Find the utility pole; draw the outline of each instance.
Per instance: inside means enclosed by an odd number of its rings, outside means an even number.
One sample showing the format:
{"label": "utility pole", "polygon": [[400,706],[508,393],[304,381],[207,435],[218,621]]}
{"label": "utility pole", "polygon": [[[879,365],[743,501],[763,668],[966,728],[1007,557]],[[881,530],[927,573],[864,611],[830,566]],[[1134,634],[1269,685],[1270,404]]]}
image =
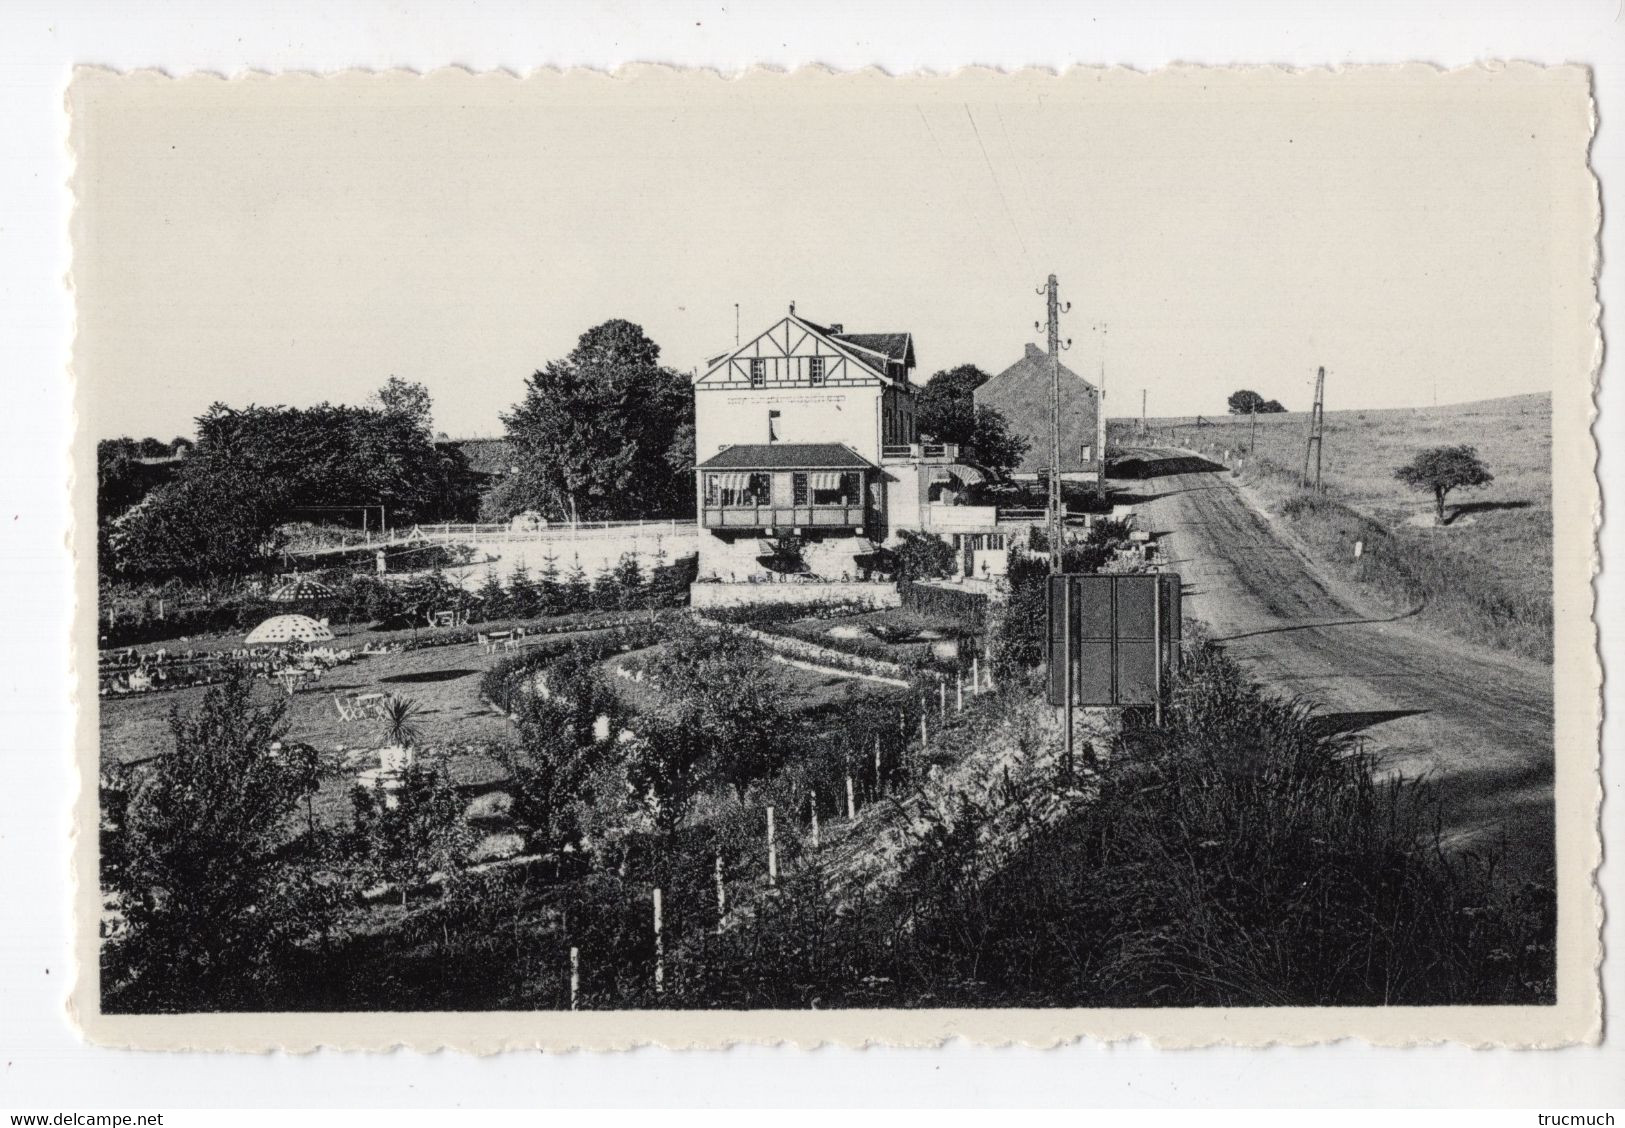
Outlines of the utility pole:
{"label": "utility pole", "polygon": [[1048,517],[1049,559],[1051,575],[1062,572],[1062,547],[1064,535],[1064,498],[1061,479],[1061,430],[1062,396],[1059,354],[1061,346],[1059,332],[1059,317],[1062,310],[1058,295],[1058,282],[1055,274],[1049,274],[1046,285],[1037,292],[1046,297],[1048,350],[1051,369],[1053,402]]}
{"label": "utility pole", "polygon": [[740,320],[739,303],[734,303],[735,313],[736,327],[736,349],[740,343]]}
{"label": "utility pole", "polygon": [[1146,407],[1147,401],[1147,390],[1142,387],[1142,402],[1141,433],[1144,434],[1147,428],[1147,411]]}
{"label": "utility pole", "polygon": [[1103,321],[1100,326],[1101,338],[1101,352],[1097,406],[1097,428],[1096,443],[1098,472],[1097,483],[1097,494],[1103,500],[1106,494],[1106,469],[1107,433],[1105,360],[1108,325]]}
{"label": "utility pole", "polygon": [[1322,487],[1321,476],[1322,462],[1325,367],[1318,368],[1304,463],[1299,484],[1308,489],[1311,461],[1314,468],[1313,490],[1318,493]]}

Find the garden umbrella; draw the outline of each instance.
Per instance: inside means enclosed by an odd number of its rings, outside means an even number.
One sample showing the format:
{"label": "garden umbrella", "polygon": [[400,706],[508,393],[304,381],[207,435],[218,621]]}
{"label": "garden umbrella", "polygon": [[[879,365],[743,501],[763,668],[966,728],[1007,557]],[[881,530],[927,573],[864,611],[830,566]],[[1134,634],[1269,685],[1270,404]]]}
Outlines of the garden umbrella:
{"label": "garden umbrella", "polygon": [[279,615],[266,620],[251,631],[244,641],[249,645],[278,644],[293,642],[313,643],[332,640],[335,636],[327,626],[308,616],[300,615]]}
{"label": "garden umbrella", "polygon": [[335,598],[336,594],[333,589],[313,579],[295,576],[277,585],[269,595],[269,601],[283,603],[310,601]]}

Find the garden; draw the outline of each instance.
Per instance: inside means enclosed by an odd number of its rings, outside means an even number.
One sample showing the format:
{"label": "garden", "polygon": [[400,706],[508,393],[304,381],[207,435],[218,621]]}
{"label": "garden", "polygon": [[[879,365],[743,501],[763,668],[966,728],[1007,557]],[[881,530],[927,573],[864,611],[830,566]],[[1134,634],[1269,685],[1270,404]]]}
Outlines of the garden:
{"label": "garden", "polygon": [[[1440,796],[1414,781],[1383,781],[1351,741],[1316,724],[1313,707],[1263,692],[1192,627],[1161,725],[1132,711],[1081,710],[1078,763],[1062,762],[1057,720],[1043,699],[1039,669],[1045,563],[1040,544],[1011,550],[1009,601],[963,618],[838,606],[760,606],[707,616],[644,605],[529,620],[523,646],[492,651],[475,627],[347,633],[354,660],[333,669],[321,692],[283,693],[234,669],[217,685],[103,703],[103,998],[108,1011],[779,1007],[1542,1002],[1551,998],[1552,925],[1541,890],[1510,885],[1487,858],[1449,856],[1430,829]],[[1067,553],[1069,566],[1090,571],[1129,566],[1118,527],[1105,521]],[[340,688],[380,698],[373,714],[346,719],[331,705]]]}

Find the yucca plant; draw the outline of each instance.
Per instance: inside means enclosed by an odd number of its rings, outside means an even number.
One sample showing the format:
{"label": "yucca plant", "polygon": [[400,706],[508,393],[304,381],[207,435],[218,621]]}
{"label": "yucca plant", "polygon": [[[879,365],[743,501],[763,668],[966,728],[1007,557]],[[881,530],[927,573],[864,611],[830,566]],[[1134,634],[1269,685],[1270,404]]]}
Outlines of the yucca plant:
{"label": "yucca plant", "polygon": [[421,736],[419,720],[424,711],[420,705],[412,699],[389,696],[384,701],[379,721],[381,738],[388,744],[408,749],[415,747]]}

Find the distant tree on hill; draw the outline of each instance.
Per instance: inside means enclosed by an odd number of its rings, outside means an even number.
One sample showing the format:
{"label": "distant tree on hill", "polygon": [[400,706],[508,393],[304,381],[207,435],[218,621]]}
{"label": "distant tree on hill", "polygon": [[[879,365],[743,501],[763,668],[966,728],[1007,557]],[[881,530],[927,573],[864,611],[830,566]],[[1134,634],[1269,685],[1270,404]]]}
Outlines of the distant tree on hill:
{"label": "distant tree on hill", "polygon": [[497,502],[510,513],[532,508],[569,521],[674,512],[691,502],[693,390],[686,375],[659,364],[660,349],[637,324],[616,318],[587,330],[567,357],[549,362],[528,379],[523,399],[502,417],[515,450],[517,472],[503,482]]}
{"label": "distant tree on hill", "polygon": [[1255,391],[1243,389],[1233,392],[1228,398],[1228,409],[1231,414],[1246,415],[1262,413],[1266,408],[1266,401]]}
{"label": "distant tree on hill", "polygon": [[1495,479],[1479,458],[1475,447],[1468,445],[1435,447],[1418,453],[1411,462],[1393,471],[1396,478],[1417,491],[1431,491],[1434,496],[1437,519],[1441,525],[1445,522],[1445,499],[1453,489],[1485,486]]}
{"label": "distant tree on hill", "polygon": [[1272,399],[1266,402],[1256,410],[1261,414],[1265,414],[1284,413],[1288,410],[1277,400]]}
{"label": "distant tree on hill", "polygon": [[977,419],[973,395],[975,390],[990,378],[989,374],[974,365],[965,364],[937,372],[931,376],[917,398],[916,427],[920,434],[939,442],[967,445],[974,443]]}

